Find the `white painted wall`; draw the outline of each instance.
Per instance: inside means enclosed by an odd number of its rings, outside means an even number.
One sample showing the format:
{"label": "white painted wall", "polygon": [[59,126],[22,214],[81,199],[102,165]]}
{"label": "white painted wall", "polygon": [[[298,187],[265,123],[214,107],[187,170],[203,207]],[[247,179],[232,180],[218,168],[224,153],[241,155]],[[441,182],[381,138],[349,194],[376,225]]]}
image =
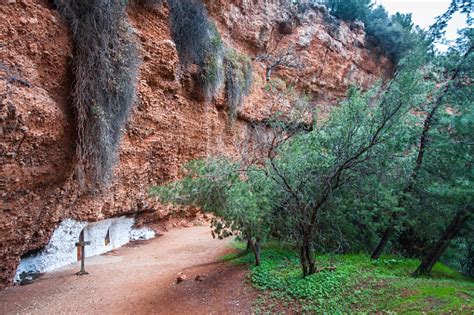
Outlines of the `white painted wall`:
{"label": "white painted wall", "polygon": [[[143,240],[152,238],[156,235],[152,230],[145,228],[136,229],[132,228],[134,222],[134,218],[119,217],[91,223],[78,221],[71,219],[64,220],[53,233],[49,243],[38,253],[34,255],[22,258],[16,272],[14,281],[19,282],[21,273],[28,272],[48,272],[63,266],[77,262],[77,249],[74,244],[78,242],[80,233],[84,228],[84,240],[92,243],[85,248],[86,257],[89,257],[102,254],[122,246],[131,241],[138,240]],[[110,243],[106,246],[105,239],[108,230],[110,230]]]}

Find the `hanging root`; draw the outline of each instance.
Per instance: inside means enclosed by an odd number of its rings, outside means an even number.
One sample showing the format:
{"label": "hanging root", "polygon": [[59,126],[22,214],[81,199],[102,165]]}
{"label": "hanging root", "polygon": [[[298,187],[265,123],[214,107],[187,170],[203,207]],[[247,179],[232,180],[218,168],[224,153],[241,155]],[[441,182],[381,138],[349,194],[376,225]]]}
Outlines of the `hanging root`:
{"label": "hanging root", "polygon": [[78,138],[77,142],[78,178],[82,186],[95,190],[106,186],[111,180],[121,136],[135,98],[137,74],[139,61],[135,41],[131,27],[128,22],[125,10],[127,4],[127,0],[90,0],[86,1],[64,0],[54,0],[55,5],[70,26],[74,44],[73,72],[75,77],[72,96],[77,122]]}
{"label": "hanging root", "polygon": [[223,44],[219,33],[215,25],[209,20],[207,11],[201,0],[168,0],[170,11],[171,34],[176,45],[181,63],[185,66],[192,64],[199,66],[200,70],[198,78],[199,84],[206,100],[209,101],[214,97],[222,80],[222,72]]}

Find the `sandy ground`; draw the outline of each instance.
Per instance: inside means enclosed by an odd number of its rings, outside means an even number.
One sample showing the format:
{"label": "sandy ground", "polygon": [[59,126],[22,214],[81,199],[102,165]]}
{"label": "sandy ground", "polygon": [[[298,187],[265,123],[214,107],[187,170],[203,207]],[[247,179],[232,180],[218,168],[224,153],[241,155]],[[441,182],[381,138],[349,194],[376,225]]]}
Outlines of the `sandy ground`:
{"label": "sandy ground", "polygon": [[[216,240],[212,238],[208,227],[190,227],[171,231],[155,239],[130,245],[104,255],[86,259],[86,270],[91,274],[84,276],[73,275],[79,268],[78,264],[64,268],[56,272],[46,274],[31,284],[9,288],[0,293],[0,314],[56,314],[60,313],[107,314],[250,314],[255,293],[245,282],[246,268],[233,266],[219,261],[219,257],[230,251],[229,240]],[[187,280],[179,284],[175,282],[180,271],[187,276]],[[195,281],[196,275],[203,275],[203,281]]]}

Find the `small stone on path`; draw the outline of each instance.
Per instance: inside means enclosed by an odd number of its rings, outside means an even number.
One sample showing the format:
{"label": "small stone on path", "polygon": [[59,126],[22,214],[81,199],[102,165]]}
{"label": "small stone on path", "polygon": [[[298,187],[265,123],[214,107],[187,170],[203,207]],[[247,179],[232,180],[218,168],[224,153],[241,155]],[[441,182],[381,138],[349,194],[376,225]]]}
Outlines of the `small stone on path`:
{"label": "small stone on path", "polygon": [[178,276],[176,280],[176,284],[177,282],[178,284],[186,280],[187,278],[187,276],[183,274],[182,274],[178,275]]}

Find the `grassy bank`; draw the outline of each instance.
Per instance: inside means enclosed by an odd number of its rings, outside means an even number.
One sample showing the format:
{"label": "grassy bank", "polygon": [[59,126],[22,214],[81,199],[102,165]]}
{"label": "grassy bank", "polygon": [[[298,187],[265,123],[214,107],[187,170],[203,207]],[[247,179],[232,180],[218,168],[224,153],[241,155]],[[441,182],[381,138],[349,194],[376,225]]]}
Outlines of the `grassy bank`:
{"label": "grassy bank", "polygon": [[[262,252],[262,264],[259,268],[252,265],[253,257],[249,254],[238,257],[234,254],[223,257],[239,264],[248,264],[250,269],[249,277],[253,286],[265,293],[256,301],[255,308],[256,313],[276,313],[291,310],[308,313],[372,313],[377,311],[403,313],[443,313],[474,314],[474,281],[461,275],[449,268],[439,263],[435,266],[431,277],[413,278],[409,275],[417,268],[418,261],[399,257],[385,256],[376,261],[371,261],[367,255],[361,254],[337,255],[317,255],[317,262],[320,269],[328,268],[304,279],[302,278],[297,254],[291,250],[271,245]],[[238,249],[242,249],[242,244],[237,244]]]}

